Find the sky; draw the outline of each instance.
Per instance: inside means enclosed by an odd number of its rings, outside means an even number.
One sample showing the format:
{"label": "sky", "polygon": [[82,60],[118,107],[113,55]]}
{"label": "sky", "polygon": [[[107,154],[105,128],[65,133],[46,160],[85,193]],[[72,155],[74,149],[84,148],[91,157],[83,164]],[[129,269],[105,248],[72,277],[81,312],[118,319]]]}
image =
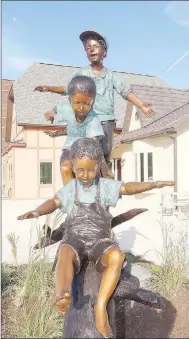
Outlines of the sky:
{"label": "sky", "polygon": [[79,39],[79,34],[85,30],[94,30],[105,35],[109,43],[108,55],[104,63],[109,69],[118,71],[159,76],[175,88],[189,88],[189,1],[7,1],[3,0],[2,5],[2,78],[14,80],[20,77],[22,73],[34,63],[39,62],[77,66],[86,66],[88,62],[83,46]]}

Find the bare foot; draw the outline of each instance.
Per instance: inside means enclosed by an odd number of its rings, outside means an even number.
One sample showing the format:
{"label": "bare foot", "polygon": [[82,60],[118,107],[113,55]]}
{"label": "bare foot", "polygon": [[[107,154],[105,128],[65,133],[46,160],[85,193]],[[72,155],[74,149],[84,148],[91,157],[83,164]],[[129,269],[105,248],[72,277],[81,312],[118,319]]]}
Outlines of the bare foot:
{"label": "bare foot", "polygon": [[107,311],[105,306],[101,306],[97,304],[94,306],[95,320],[96,327],[99,332],[103,337],[108,338],[112,338],[112,331],[110,326],[109,323]]}
{"label": "bare foot", "polygon": [[158,315],[163,313],[163,308],[157,308],[157,305],[156,305],[149,303],[145,302],[144,304],[149,307],[152,308],[154,308],[155,311]]}
{"label": "bare foot", "polygon": [[70,293],[66,292],[62,297],[58,296],[56,296],[54,301],[53,304],[59,311],[65,313],[63,312],[68,312],[70,304],[71,304],[71,298]]}
{"label": "bare foot", "polygon": [[159,315],[161,315],[163,313],[163,309],[161,308],[157,309],[155,309],[156,313]]}
{"label": "bare foot", "polygon": [[114,176],[112,172],[110,171],[106,172],[108,173],[104,173],[103,177],[111,179],[114,179]]}

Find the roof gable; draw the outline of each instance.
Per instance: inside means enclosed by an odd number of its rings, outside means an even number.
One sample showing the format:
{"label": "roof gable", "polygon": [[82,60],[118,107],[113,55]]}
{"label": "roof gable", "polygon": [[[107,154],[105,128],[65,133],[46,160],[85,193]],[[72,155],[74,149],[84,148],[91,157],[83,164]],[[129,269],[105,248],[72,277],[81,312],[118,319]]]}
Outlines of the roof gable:
{"label": "roof gable", "polygon": [[144,126],[149,124],[162,117],[185,104],[189,101],[189,89],[184,90],[182,89],[177,89],[169,87],[165,87],[141,85],[134,85],[133,87],[135,92],[137,96],[145,102],[153,104],[152,108],[155,113],[155,118],[149,118],[146,116],[139,110],[139,116],[141,121],[141,125]]}
{"label": "roof gable", "polygon": [[165,115],[161,117],[157,120],[141,128],[128,133],[122,132],[119,136],[115,138],[115,146],[117,147],[119,143],[128,143],[133,141],[150,137],[157,135],[159,135],[167,131],[171,131],[173,132],[182,124],[189,120],[189,99],[188,97],[188,102],[184,105]]}
{"label": "roof gable", "polygon": [[[50,85],[59,86],[67,84],[78,70],[81,67],[77,67],[36,63],[29,68],[14,84],[15,106],[16,111],[17,123],[21,125],[33,124],[46,126],[50,124],[45,121],[44,117],[44,113],[55,105],[61,100],[67,100],[67,97],[62,97],[58,94],[34,92],[34,88],[39,85]],[[116,72],[121,79],[128,82],[130,84],[140,85],[144,83],[150,86],[169,86],[163,80],[155,76],[142,75],[130,73]],[[123,125],[127,102],[120,96],[116,92],[115,97],[115,113],[117,120],[117,127],[122,129]]]}

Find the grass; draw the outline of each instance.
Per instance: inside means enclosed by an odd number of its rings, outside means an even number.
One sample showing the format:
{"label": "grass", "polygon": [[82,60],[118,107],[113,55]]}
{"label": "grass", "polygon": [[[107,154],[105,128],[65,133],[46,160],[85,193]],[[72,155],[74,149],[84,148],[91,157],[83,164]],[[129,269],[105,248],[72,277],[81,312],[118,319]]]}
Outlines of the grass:
{"label": "grass", "polygon": [[16,237],[15,233],[11,233],[7,235],[7,238],[10,244],[12,249],[12,253],[16,264],[17,266],[17,245],[19,237]]}
{"label": "grass", "polygon": [[[2,288],[2,309],[3,313],[2,326],[2,338],[63,338],[63,316],[53,307],[52,303],[54,295],[54,274],[52,271],[52,264],[48,262],[44,248],[39,250],[37,260],[33,255],[31,249],[28,264],[24,265],[17,265],[17,254],[18,238],[12,233],[7,236],[12,248],[12,252],[16,265],[3,264],[1,280]],[[153,265],[151,269],[152,275],[151,281],[152,289],[168,296],[176,294],[187,281],[187,271],[188,267],[187,252],[187,234],[181,231],[175,240],[173,240],[171,231],[164,226],[163,228],[164,246],[164,253],[162,257],[162,266]],[[142,264],[146,262],[139,256],[135,256],[130,252],[126,252],[126,257],[129,263],[137,263]],[[54,229],[56,223],[60,222],[60,214],[56,214],[51,228]],[[37,227],[38,241],[39,245],[42,234]],[[49,224],[48,217],[45,224]]]}
{"label": "grass", "polygon": [[180,289],[186,284],[188,284],[188,271],[189,263],[187,254],[188,250],[187,237],[187,233],[184,231],[179,231],[176,237],[173,237],[173,230],[172,226],[168,228],[165,224],[163,229],[164,245],[164,253],[162,257],[162,262],[161,266],[153,265],[151,269],[152,276],[151,281],[151,285],[154,290],[163,294],[170,297],[177,294]]}
{"label": "grass", "polygon": [[[52,265],[47,263],[44,259],[40,259],[39,262],[30,261],[29,265],[22,265],[18,268],[14,267],[14,268],[6,264],[2,265],[3,276],[2,279],[4,288],[2,298],[4,302],[4,310],[5,308],[4,316],[5,330],[4,337],[11,338],[9,337],[22,338],[62,338],[63,334],[63,316],[53,307],[52,303],[54,295],[54,285],[53,280]],[[17,273],[17,280],[13,279],[13,273]]]}
{"label": "grass", "polygon": [[[53,305],[53,300],[55,291],[54,276],[54,272],[52,272],[52,263],[49,263],[46,257],[45,249],[40,249],[37,259],[32,255],[32,250],[30,250],[30,257],[27,265],[17,265],[17,243],[18,239],[13,233],[8,237],[11,246],[16,265],[9,265],[5,263],[2,264],[2,274],[1,278],[2,284],[2,335],[3,338],[63,338],[63,315],[56,310]],[[38,238],[40,238],[40,233],[38,230]]]}

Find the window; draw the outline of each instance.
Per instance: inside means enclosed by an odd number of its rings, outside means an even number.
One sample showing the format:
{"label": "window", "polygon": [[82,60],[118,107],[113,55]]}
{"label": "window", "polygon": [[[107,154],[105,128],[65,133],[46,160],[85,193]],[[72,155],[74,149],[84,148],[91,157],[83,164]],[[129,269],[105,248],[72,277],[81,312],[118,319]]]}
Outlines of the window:
{"label": "window", "polygon": [[152,153],[148,153],[148,181],[153,181],[153,158]]}
{"label": "window", "polygon": [[112,162],[112,171],[114,175],[114,177],[116,180],[120,180],[121,182],[122,178],[122,172],[121,163],[121,159],[113,159]]}
{"label": "window", "polygon": [[41,162],[40,165],[40,184],[52,184],[52,162]]}
{"label": "window", "polygon": [[144,182],[144,154],[142,153],[140,153],[140,181],[143,182]]}
{"label": "window", "polygon": [[12,189],[11,187],[8,191],[8,198],[11,198],[12,194]]}
{"label": "window", "polygon": [[13,179],[12,178],[12,164],[9,164],[9,180]]}
{"label": "window", "polygon": [[140,153],[136,154],[136,180],[140,182],[149,181],[153,181],[153,153],[151,152],[147,153]]}

